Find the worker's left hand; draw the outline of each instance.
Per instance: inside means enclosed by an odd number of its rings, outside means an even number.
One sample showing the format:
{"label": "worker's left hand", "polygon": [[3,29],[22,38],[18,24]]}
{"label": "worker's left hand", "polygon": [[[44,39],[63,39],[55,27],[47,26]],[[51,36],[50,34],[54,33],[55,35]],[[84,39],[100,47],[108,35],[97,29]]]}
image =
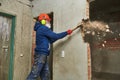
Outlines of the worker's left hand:
{"label": "worker's left hand", "polygon": [[67,34],[70,35],[73,31],[69,29],[68,31],[67,29]]}

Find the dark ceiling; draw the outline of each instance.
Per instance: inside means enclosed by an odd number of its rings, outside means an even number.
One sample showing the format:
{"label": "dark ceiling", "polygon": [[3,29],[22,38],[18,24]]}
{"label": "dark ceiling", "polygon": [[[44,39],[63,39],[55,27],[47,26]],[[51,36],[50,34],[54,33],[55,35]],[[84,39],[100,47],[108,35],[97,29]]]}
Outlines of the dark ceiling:
{"label": "dark ceiling", "polygon": [[92,1],[90,4],[91,8],[95,8],[99,10],[103,10],[104,8],[104,10],[109,8],[113,8],[120,7],[120,0],[94,0],[96,1]]}
{"label": "dark ceiling", "polygon": [[110,21],[111,22],[112,21],[116,21],[114,22],[119,21],[120,21],[120,0],[91,0],[90,5],[90,18],[91,20],[95,20]]}

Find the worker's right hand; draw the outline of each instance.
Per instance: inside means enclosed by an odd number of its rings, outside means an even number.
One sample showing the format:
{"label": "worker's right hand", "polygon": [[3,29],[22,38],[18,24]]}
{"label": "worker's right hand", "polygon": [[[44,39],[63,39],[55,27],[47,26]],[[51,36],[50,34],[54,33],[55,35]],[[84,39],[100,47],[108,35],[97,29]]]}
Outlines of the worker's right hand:
{"label": "worker's right hand", "polygon": [[67,29],[67,34],[70,35],[73,31],[69,29],[68,31]]}

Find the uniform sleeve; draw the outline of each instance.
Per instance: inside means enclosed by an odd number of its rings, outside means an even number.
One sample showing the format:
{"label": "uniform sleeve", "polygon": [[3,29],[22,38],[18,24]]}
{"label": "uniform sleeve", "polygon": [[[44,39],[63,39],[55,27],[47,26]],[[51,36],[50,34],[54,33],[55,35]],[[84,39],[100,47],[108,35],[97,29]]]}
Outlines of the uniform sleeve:
{"label": "uniform sleeve", "polygon": [[47,36],[50,40],[51,43],[55,42],[56,40],[64,38],[67,34],[67,31],[59,33],[56,33],[49,29],[45,32],[44,31],[46,37]]}

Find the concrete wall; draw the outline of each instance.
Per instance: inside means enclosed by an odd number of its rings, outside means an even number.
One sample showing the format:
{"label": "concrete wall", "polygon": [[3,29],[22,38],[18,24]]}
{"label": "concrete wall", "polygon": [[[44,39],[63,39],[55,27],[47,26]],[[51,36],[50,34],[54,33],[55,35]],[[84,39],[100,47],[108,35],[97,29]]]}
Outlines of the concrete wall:
{"label": "concrete wall", "polygon": [[[14,63],[13,80],[25,80],[26,76],[27,76],[31,66],[31,44],[32,44],[31,42],[32,38],[31,33],[32,35],[32,28],[31,24],[32,20],[31,7],[29,6],[30,4],[29,0],[0,0],[0,2],[2,5],[0,7],[0,12],[2,12],[10,14],[16,16],[16,21],[15,25],[16,23],[15,30],[15,38],[14,53]],[[21,54],[25,55],[22,57],[20,57],[20,53]]]}
{"label": "concrete wall", "polygon": [[[84,42],[81,35],[80,30],[78,30],[71,35],[72,36],[67,36],[67,37],[58,41],[53,44],[54,48],[53,49],[53,80],[88,80],[87,59],[87,44],[85,43]],[[70,29],[77,25],[77,23],[81,21],[82,18],[86,18],[86,0],[34,0],[33,2],[34,8],[33,6],[32,12],[34,16],[38,16],[41,13],[45,13],[54,12],[54,31],[56,32],[60,32],[64,31],[68,29]],[[60,57],[62,51],[66,52],[65,53],[65,57],[64,58]]]}

